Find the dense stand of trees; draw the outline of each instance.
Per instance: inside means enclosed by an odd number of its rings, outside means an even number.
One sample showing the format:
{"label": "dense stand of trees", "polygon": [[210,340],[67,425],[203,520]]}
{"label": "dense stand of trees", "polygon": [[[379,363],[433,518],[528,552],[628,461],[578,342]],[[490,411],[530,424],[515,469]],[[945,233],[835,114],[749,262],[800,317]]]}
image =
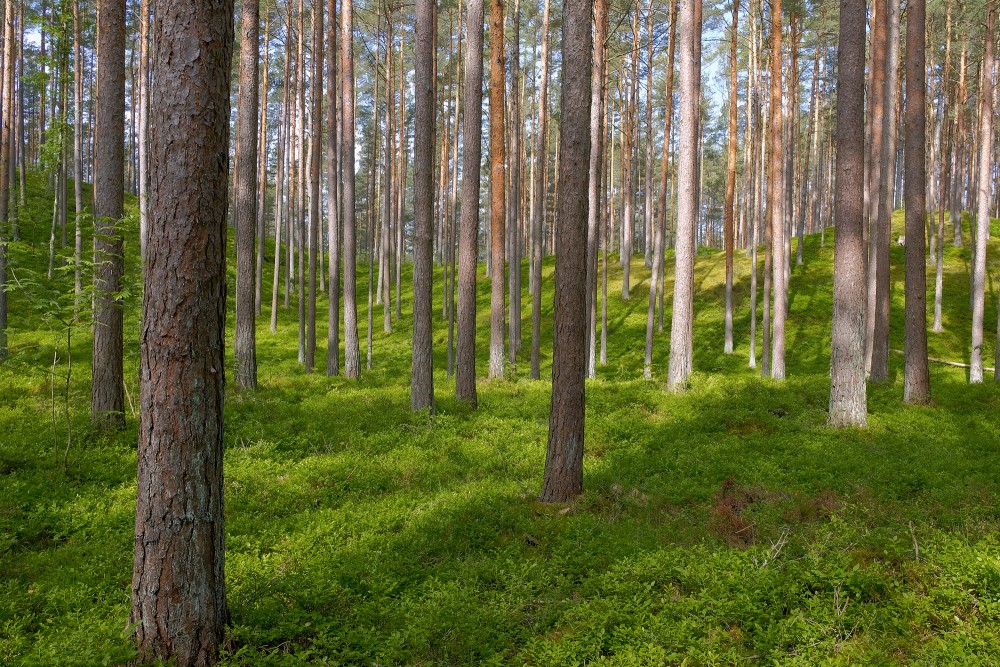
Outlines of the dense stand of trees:
{"label": "dense stand of trees", "polygon": [[[72,295],[66,326],[93,323],[92,415],[101,429],[125,427],[124,324],[127,194],[135,195],[144,294],[140,344],[139,488],[132,620],[142,655],[194,665],[213,662],[227,618],[223,569],[222,474],[226,226],[236,227],[235,386],[244,391],[257,387],[256,337],[260,319],[299,327],[299,361],[306,373],[322,362],[320,298],[327,295],[327,375],[361,376],[358,276],[367,273],[367,369],[379,364],[374,311],[388,334],[412,312],[411,408],[435,410],[434,318],[447,322],[447,372],[458,398],[477,408],[477,361],[485,361],[488,379],[542,377],[544,352],[552,350],[552,410],[541,500],[562,503],[582,492],[586,380],[608,362],[608,300],[635,296],[634,260],[650,268],[643,375],[682,392],[694,373],[695,261],[701,248],[719,248],[725,260],[724,327],[718,345],[728,355],[746,343],[750,367],[757,367],[759,326],[761,374],[779,381],[787,376],[785,331],[796,269],[805,259],[802,248],[835,227],[829,423],[836,427],[866,424],[866,383],[889,379],[891,212],[905,207],[905,401],[925,404],[931,395],[927,355],[927,270],[934,270],[933,331],[943,330],[943,246],[970,243],[970,382],[982,382],[987,250],[990,214],[1000,209],[996,154],[996,7],[985,0],[874,0],[762,0],[611,2],[607,0],[490,0],[487,32],[484,2],[309,0],[242,0],[238,45],[234,33],[236,8],[230,0],[4,0],[0,97],[0,358],[6,357],[21,314],[7,310],[23,250],[19,243],[28,169],[45,171],[53,198],[46,281]],[[484,263],[490,284],[488,357],[477,350],[477,269]],[[555,255],[554,345],[542,339],[546,255]],[[749,304],[734,299],[736,252],[750,256]],[[616,255],[622,274],[621,295],[609,294],[609,274]],[[673,271],[669,332],[664,336],[667,271]],[[713,48],[702,34],[724,23],[729,29]],[[719,75],[724,93],[706,94],[705,78]],[[404,272],[412,271],[412,302],[404,308]],[[522,321],[531,316],[530,350],[522,349]],[[433,309],[436,274],[441,276],[442,311]],[[530,307],[523,307],[522,269],[527,270]],[[709,57],[727,63],[721,68],[702,67]],[[269,310],[263,282],[272,278]]]}

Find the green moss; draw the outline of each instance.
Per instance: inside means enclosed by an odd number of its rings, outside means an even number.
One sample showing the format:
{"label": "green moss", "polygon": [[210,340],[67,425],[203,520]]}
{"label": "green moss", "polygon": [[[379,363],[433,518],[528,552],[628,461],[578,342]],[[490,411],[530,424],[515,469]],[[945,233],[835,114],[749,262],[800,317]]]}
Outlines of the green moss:
{"label": "green moss", "polygon": [[[722,354],[724,256],[711,250],[698,256],[694,374],[690,391],[680,397],[663,392],[669,331],[656,336],[653,382],[641,379],[649,272],[634,259],[632,300],[621,302],[618,262],[611,258],[609,363],[588,386],[586,493],[569,507],[549,508],[535,503],[544,459],[550,384],[526,379],[531,302],[525,299],[525,350],[506,381],[482,382],[477,413],[456,403],[445,370],[446,328],[440,317],[441,289],[435,289],[437,415],[409,412],[409,298],[391,336],[381,333],[381,310],[376,312],[374,368],[358,381],[304,374],[296,362],[296,309],[280,310],[277,334],[267,331],[267,307],[258,334],[261,389],[228,395],[226,411],[227,575],[233,621],[226,665],[378,664],[607,665],[689,664],[874,665],[994,664],[1000,660],[1000,585],[998,408],[1000,393],[992,383],[970,388],[962,368],[932,367],[933,406],[903,407],[901,355],[893,355],[889,384],[870,388],[870,427],[860,432],[826,429],[833,234],[806,238],[806,265],[792,268],[786,383],[763,380],[748,365],[749,264],[741,253],[736,263],[736,354]],[[42,310],[28,308],[29,292],[12,294],[12,357],[0,369],[0,664],[47,665],[121,664],[134,655],[127,636],[134,502],[136,418],[130,411],[128,432],[111,438],[89,430],[89,334],[86,325],[75,330],[73,375],[65,398],[65,330]],[[931,356],[959,361],[968,358],[968,249],[945,251],[945,332],[930,336]],[[42,179],[33,178],[14,270],[45,272],[49,201]],[[137,398],[138,302],[133,295],[126,309],[126,375],[132,401]],[[893,348],[902,348],[902,249],[893,247]],[[552,260],[545,262],[542,376],[550,365]],[[488,283],[480,280],[479,370],[486,373]],[[991,242],[986,322],[996,321],[997,240]],[[128,274],[138,292],[135,229],[129,229]],[[66,399],[74,438],[65,469]],[[51,378],[57,351],[54,424]],[[66,291],[65,276],[45,289]]]}

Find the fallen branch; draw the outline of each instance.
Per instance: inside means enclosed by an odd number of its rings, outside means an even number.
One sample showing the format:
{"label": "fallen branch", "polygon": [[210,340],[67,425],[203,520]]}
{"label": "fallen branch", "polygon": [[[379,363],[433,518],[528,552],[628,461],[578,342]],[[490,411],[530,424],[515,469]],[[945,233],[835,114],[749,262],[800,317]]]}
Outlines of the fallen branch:
{"label": "fallen branch", "polygon": [[[961,368],[972,368],[969,364],[928,357],[928,361],[931,362]],[[990,367],[984,367],[983,372],[995,372],[995,369]],[[905,354],[903,350],[893,349],[892,352],[899,354]]]}

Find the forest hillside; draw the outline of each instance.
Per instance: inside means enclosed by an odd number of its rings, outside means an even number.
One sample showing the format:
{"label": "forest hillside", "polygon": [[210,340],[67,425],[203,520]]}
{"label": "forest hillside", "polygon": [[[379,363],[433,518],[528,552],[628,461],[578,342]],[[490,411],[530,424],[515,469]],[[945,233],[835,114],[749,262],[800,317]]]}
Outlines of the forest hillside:
{"label": "forest hillside", "polygon": [[[738,251],[734,269],[735,354],[723,354],[724,254],[702,250],[695,261],[694,373],[687,393],[665,393],[671,300],[654,350],[653,380],[642,379],[649,272],[639,254],[633,259],[631,300],[622,300],[619,262],[611,260],[607,362],[587,384],[585,493],[570,504],[538,504],[549,416],[553,258],[544,261],[541,382],[528,379],[526,360],[507,367],[505,378],[480,382],[478,411],[455,399],[445,356],[448,323],[442,318],[441,267],[435,266],[433,323],[436,414],[410,410],[410,267],[404,268],[403,318],[385,335],[376,309],[372,368],[357,380],[305,373],[297,361],[296,297],[278,313],[278,332],[267,331],[270,303],[265,303],[257,338],[259,389],[240,391],[230,381],[225,400],[226,590],[231,619],[221,665],[525,665],[772,664],[776,665],[997,664],[1000,632],[1000,389],[992,382],[970,386],[962,366],[931,363],[931,405],[902,405],[902,354],[891,354],[889,383],[869,386],[867,429],[828,428],[833,231],[805,236],[804,264],[791,266],[786,382],[770,381],[748,366],[750,261]],[[52,206],[44,176],[31,175],[21,217],[22,241],[11,244],[11,311],[21,313],[0,378],[0,665],[121,665],[136,657],[128,626],[135,512],[140,294],[137,215],[126,216],[125,376],[128,399],[124,432],[100,431],[89,417],[91,323],[74,319],[73,277],[58,258],[50,281],[45,250]],[[944,331],[929,334],[929,357],[964,365],[969,359],[969,249],[948,244],[944,253]],[[892,244],[891,349],[903,349],[903,246]],[[994,219],[988,254],[985,322],[997,321],[1000,226]],[[227,377],[231,377],[235,267],[230,242]],[[479,341],[488,340],[489,283],[479,276]],[[357,265],[363,342],[368,266]],[[892,239],[902,235],[902,212],[895,212]],[[671,294],[672,254],[668,254],[666,294]],[[927,284],[933,304],[933,263]]]}

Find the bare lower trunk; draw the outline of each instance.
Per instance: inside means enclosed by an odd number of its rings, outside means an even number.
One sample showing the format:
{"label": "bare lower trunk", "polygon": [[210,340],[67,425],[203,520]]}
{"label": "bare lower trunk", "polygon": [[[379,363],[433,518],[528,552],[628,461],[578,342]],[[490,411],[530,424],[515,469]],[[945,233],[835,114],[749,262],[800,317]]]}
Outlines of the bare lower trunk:
{"label": "bare lower trunk", "polygon": [[731,34],[730,83],[728,142],[728,160],[724,210],[724,236],[726,269],[725,288],[725,317],[724,350],[725,354],[733,354],[733,256],[734,252],[735,196],[737,157],[737,96],[738,92],[737,61],[738,22],[739,0],[734,0]]}
{"label": "bare lower trunk", "polygon": [[[864,138],[862,132],[837,132],[836,170],[838,174],[835,193],[834,303],[831,348],[831,388],[829,406],[829,422],[832,427],[865,426],[867,419],[864,344],[865,293],[863,228],[864,212]],[[864,118],[865,19],[865,3],[861,0],[842,0],[840,18],[840,41],[838,49],[838,82],[837,128],[860,128]]]}
{"label": "bare lower trunk", "polygon": [[[125,0],[101,0],[98,9],[101,19],[98,31],[98,78],[100,85],[98,94],[94,144],[95,160],[93,209],[94,221],[94,323],[92,405],[92,416],[96,423],[106,428],[119,429],[124,427],[123,358],[123,316],[121,300],[117,296],[122,286],[124,244],[118,226],[123,214],[124,172],[124,116]],[[9,107],[12,86],[5,86],[5,109]],[[8,27],[8,46],[13,40],[12,28]]]}
{"label": "bare lower trunk", "polygon": [[481,120],[483,75],[482,64],[484,21],[483,0],[469,0],[466,29],[467,35],[465,85],[465,108],[463,134],[462,220],[459,231],[458,332],[456,355],[456,397],[477,407],[476,372],[476,279],[478,256],[479,205],[481,181],[482,124]]}
{"label": "bare lower trunk", "polygon": [[491,327],[489,369],[489,378],[503,377],[505,360],[505,260],[505,149],[504,142],[505,72],[503,0],[490,0],[490,113],[491,215],[491,256],[492,260],[491,291]]}
{"label": "bare lower trunk", "polygon": [[[160,660],[183,667],[198,667],[215,663],[229,616],[226,603],[224,565],[223,448],[227,174],[231,56],[233,41],[233,3],[229,0],[204,0],[158,5],[155,74],[156,89],[151,126],[149,221],[140,361],[141,365],[138,482],[130,623],[143,661]],[[199,40],[202,48],[192,57],[191,40]]]}
{"label": "bare lower trunk", "polygon": [[972,312],[972,346],[970,362],[970,384],[983,382],[983,343],[984,295],[986,272],[986,247],[989,234],[991,192],[994,86],[995,32],[996,9],[991,3],[987,8],[987,15],[984,39],[985,48],[982,64],[982,85],[980,93],[980,111],[977,197],[978,201],[973,277]]}
{"label": "bare lower trunk", "polygon": [[552,400],[546,461],[540,498],[542,502],[565,502],[582,493],[584,442],[586,350],[586,250],[588,207],[588,177],[590,157],[590,110],[592,63],[591,0],[566,0],[564,7],[562,99],[561,107],[559,192],[557,203],[555,317],[555,337],[553,355]]}
{"label": "bare lower trunk", "polygon": [[680,12],[680,90],[680,124],[678,168],[677,222],[673,305],[668,374],[668,388],[674,392],[686,388],[692,369],[693,356],[692,335],[695,244],[697,217],[698,213],[696,195],[699,99],[700,82],[695,60],[701,27],[696,19],[697,7],[702,0],[693,0],[682,4]]}
{"label": "bare lower trunk", "polygon": [[588,377],[596,378],[596,307],[598,252],[602,219],[603,151],[604,138],[602,113],[605,106],[605,95],[606,53],[605,44],[608,26],[607,0],[595,0],[595,11],[594,66],[591,86],[590,153],[588,194],[587,283],[587,310],[589,321],[587,332],[588,340]]}
{"label": "bare lower trunk", "polygon": [[927,355],[925,230],[926,226],[925,147],[925,35],[926,31],[925,0],[909,0],[907,8],[907,27],[905,133],[905,222],[906,226],[905,341],[904,402],[912,404],[925,404],[930,398],[930,383]]}
{"label": "bare lower trunk", "polygon": [[771,35],[771,108],[770,131],[770,170],[768,182],[770,213],[769,223],[772,229],[772,284],[774,305],[770,365],[771,377],[780,380],[785,378],[785,325],[787,306],[785,225],[783,179],[783,140],[784,116],[782,108],[782,95],[781,0],[772,0]]}
{"label": "bare lower trunk", "polygon": [[236,385],[242,389],[254,389],[257,385],[257,374],[254,300],[255,244],[255,231],[257,223],[257,183],[259,12],[258,0],[244,0],[242,5],[238,105],[237,152],[235,183],[235,215],[237,266],[236,295],[236,319],[234,349]]}
{"label": "bare lower trunk", "polygon": [[360,354],[358,333],[356,287],[356,258],[357,252],[356,225],[355,176],[354,170],[355,158],[355,122],[353,46],[353,0],[342,0],[340,16],[341,20],[341,96],[342,122],[341,137],[343,153],[341,190],[343,201],[343,248],[345,356],[345,375],[349,378],[358,378],[360,374]]}

